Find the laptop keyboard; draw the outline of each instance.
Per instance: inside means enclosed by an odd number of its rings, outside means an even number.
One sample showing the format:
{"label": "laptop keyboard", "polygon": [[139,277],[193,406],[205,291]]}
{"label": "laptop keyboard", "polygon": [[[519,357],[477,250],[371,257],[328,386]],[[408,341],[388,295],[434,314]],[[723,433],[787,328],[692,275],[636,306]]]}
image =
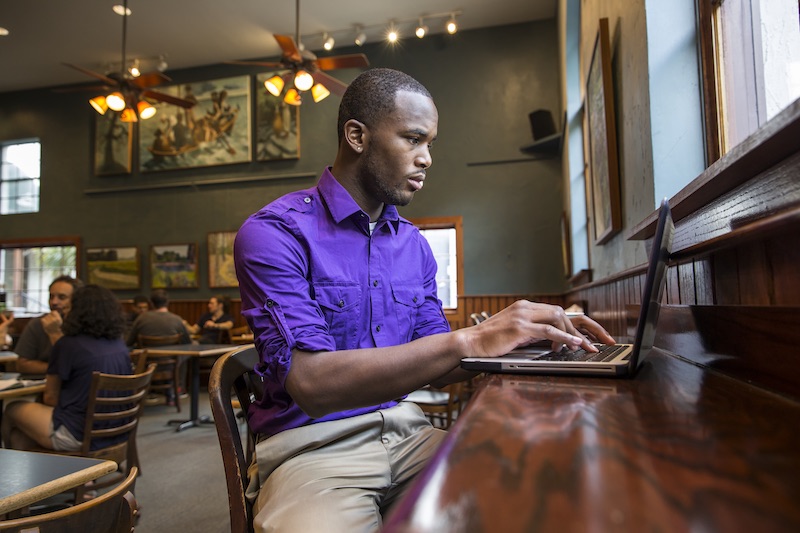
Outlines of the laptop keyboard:
{"label": "laptop keyboard", "polygon": [[559,352],[552,352],[536,358],[538,361],[564,361],[595,362],[606,362],[612,360],[629,346],[624,345],[594,345],[600,350],[596,353],[580,349],[573,351],[563,350]]}

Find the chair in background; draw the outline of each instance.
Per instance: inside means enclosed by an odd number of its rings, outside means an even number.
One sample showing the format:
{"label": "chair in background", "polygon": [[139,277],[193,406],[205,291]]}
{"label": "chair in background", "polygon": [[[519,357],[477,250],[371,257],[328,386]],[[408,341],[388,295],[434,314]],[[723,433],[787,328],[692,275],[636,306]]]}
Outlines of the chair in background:
{"label": "chair in background", "polygon": [[[47,449],[35,450],[43,452],[115,461],[120,468],[125,464],[125,469],[111,474],[93,482],[91,489],[105,488],[118,483],[132,471],[141,472],[136,441],[136,433],[141,412],[143,399],[148,391],[156,366],[152,363],[145,372],[132,375],[117,375],[93,372],[89,393],[83,439],[80,450],[74,451],[55,451]],[[119,437],[121,441],[116,444],[93,450],[94,440]],[[75,488],[75,503],[81,502],[87,487],[82,485]]]}
{"label": "chair in background", "polygon": [[247,473],[255,445],[255,436],[247,429],[247,447],[243,446],[237,419],[232,402],[237,399],[242,409],[246,412],[253,401],[260,397],[263,391],[260,377],[254,373],[254,368],[259,361],[258,353],[253,345],[247,345],[235,349],[219,358],[212,369],[209,381],[209,396],[224,465],[229,503],[231,527],[231,533],[252,533],[252,507],[245,497],[245,492],[248,484]]}
{"label": "chair in background", "polygon": [[140,352],[135,366],[137,370],[143,368],[148,362],[155,362],[157,366],[151,385],[151,392],[160,392],[175,398],[175,404],[177,412],[181,412],[179,387],[182,381],[180,377],[181,367],[179,356],[159,356],[147,352],[146,347],[163,346],[181,344],[181,334],[164,336],[156,336],[138,335],[138,344],[144,351]]}
{"label": "chair in background", "polygon": [[132,467],[123,482],[107,492],[91,500],[57,511],[16,519],[0,521],[0,533],[84,533],[88,531],[110,533],[133,533],[138,511],[137,501],[132,493],[138,471],[136,467]]}
{"label": "chair in background", "polygon": [[470,316],[471,321],[472,319],[473,325],[477,325],[481,323],[481,322],[486,319],[481,315],[478,313],[471,313]]}
{"label": "chair in background", "polygon": [[491,316],[492,315],[488,312],[484,310],[485,311],[481,311],[480,315],[482,316],[484,320],[490,318]]}
{"label": "chair in background", "polygon": [[430,387],[414,391],[407,396],[406,400],[416,403],[434,426],[443,429],[449,429],[455,417],[461,410],[463,385],[462,383],[455,383],[446,386],[440,389],[435,389]]}

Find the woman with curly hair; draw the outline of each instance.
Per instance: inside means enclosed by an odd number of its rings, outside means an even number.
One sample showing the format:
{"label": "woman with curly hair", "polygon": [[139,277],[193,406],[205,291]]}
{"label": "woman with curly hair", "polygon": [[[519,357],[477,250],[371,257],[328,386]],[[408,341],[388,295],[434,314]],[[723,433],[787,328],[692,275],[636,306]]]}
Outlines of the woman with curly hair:
{"label": "woman with curly hair", "polygon": [[[122,338],[125,327],[125,321],[119,301],[110,290],[96,285],[87,285],[76,290],[72,297],[71,309],[62,326],[63,336],[54,344],[46,376],[43,403],[20,401],[8,405],[2,420],[2,433],[4,445],[9,448],[28,449],[39,447],[62,451],[74,451],[80,448],[83,435],[88,397],[93,372],[129,375],[132,370],[129,352]],[[113,444],[113,440],[107,442],[92,442],[97,449]]]}

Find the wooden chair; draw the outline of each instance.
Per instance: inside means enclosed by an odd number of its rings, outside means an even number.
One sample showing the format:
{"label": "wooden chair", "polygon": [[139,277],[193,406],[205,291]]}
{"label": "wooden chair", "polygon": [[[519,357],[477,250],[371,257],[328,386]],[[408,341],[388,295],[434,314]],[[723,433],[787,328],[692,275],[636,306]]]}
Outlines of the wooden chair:
{"label": "wooden chair", "polygon": [[476,313],[471,313],[470,316],[471,321],[472,319],[473,325],[477,325],[481,323],[486,318],[481,315],[482,314]]}
{"label": "wooden chair", "polygon": [[234,395],[246,413],[250,404],[262,395],[263,391],[260,377],[254,371],[254,367],[259,361],[259,356],[253,344],[236,348],[219,358],[212,369],[209,382],[209,394],[211,406],[221,450],[226,478],[230,512],[231,533],[253,533],[253,516],[251,503],[244,496],[248,484],[247,471],[251,461],[256,439],[248,427],[246,449],[243,445],[236,415],[232,403]]}
{"label": "wooden chair", "polygon": [[143,368],[149,362],[154,362],[158,365],[151,384],[151,392],[160,392],[166,394],[171,391],[175,399],[175,405],[177,412],[181,412],[179,387],[181,383],[180,374],[181,369],[180,360],[177,356],[161,356],[152,354],[146,351],[147,347],[181,344],[181,334],[163,336],[156,336],[138,335],[138,346],[145,350],[139,354],[136,364],[137,369]]}
{"label": "wooden chair", "polygon": [[443,429],[449,429],[453,421],[454,415],[460,412],[462,400],[463,383],[454,383],[440,389],[426,388],[415,391],[409,394],[406,399],[417,404],[434,426]]}
{"label": "wooden chair", "polygon": [[[144,373],[129,375],[115,375],[94,371],[89,392],[83,438],[81,448],[76,451],[55,451],[47,449],[40,449],[35,451],[65,455],[80,456],[115,461],[120,467],[125,463],[125,470],[94,481],[92,489],[104,488],[118,483],[133,470],[141,472],[136,441],[136,435],[143,399],[147,393],[156,368],[156,364],[151,364]],[[93,450],[95,440],[118,437],[123,439],[116,444]],[[81,502],[87,487],[82,485],[75,489],[75,503]]]}
{"label": "wooden chair", "polygon": [[138,511],[137,502],[132,492],[138,472],[137,467],[132,467],[125,480],[114,488],[92,500],[52,512],[16,519],[0,521],[0,533],[84,533],[88,531],[110,533],[133,533]]}

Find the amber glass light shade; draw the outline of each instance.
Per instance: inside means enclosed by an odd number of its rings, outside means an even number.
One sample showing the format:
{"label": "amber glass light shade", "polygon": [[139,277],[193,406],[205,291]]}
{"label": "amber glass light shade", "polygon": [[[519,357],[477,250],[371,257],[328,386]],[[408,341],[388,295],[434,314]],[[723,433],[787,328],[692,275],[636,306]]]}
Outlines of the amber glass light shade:
{"label": "amber glass light shade", "polygon": [[264,82],[265,87],[269,93],[276,97],[280,95],[284,87],[285,83],[282,77],[278,75],[275,75]]}
{"label": "amber glass light shade", "polygon": [[101,115],[105,114],[108,108],[106,101],[106,97],[104,95],[100,95],[93,98],[89,100],[90,105]]}
{"label": "amber glass light shade", "polygon": [[325,98],[330,95],[330,91],[323,85],[318,83],[312,87],[311,92],[315,103],[319,102]]}
{"label": "amber glass light shade", "polygon": [[155,115],[157,111],[156,108],[151,105],[143,100],[137,103],[137,108],[139,117],[143,120],[146,120],[150,118]]}
{"label": "amber glass light shade", "polygon": [[297,90],[291,87],[287,92],[284,98],[284,102],[290,105],[298,106],[301,105],[302,101],[301,97]]}
{"label": "amber glass light shade", "polygon": [[123,122],[139,122],[135,111],[131,108],[126,108],[121,112],[120,119]]}

